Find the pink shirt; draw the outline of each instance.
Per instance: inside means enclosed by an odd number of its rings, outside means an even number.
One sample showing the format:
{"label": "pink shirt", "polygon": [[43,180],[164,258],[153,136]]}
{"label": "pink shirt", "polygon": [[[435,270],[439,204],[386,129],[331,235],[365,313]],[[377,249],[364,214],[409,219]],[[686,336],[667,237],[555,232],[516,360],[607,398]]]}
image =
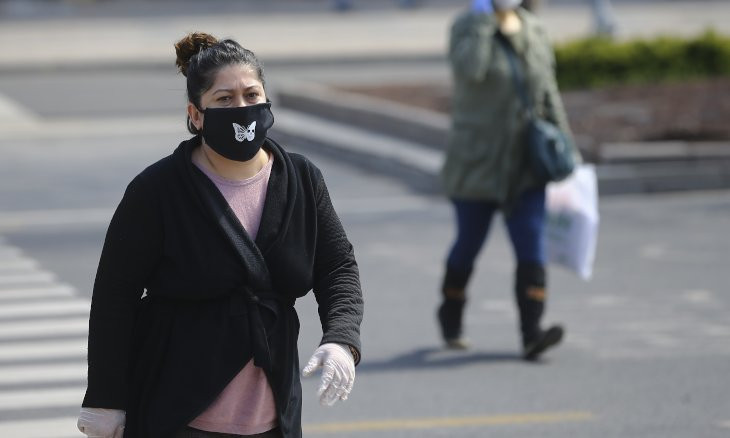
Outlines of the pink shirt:
{"label": "pink shirt", "polygon": [[[273,393],[263,370],[255,366],[251,359],[224,389],[215,401],[200,415],[188,425],[201,430],[213,432],[243,435],[254,435],[274,429],[277,425],[277,419]],[[274,156],[270,155],[268,163],[253,177],[243,180],[229,180],[212,173],[199,164],[195,163],[215,184],[221,192],[251,238],[255,239],[259,228]]]}

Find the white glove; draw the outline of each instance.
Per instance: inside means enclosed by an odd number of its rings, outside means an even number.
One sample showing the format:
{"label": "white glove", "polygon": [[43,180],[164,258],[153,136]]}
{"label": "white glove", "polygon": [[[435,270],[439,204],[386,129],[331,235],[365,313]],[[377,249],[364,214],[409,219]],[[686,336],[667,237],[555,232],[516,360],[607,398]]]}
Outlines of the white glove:
{"label": "white glove", "polygon": [[77,424],[79,430],[90,438],[122,438],[124,434],[124,429],[126,417],[126,412],[122,410],[95,408],[81,408]]}
{"label": "white glove", "polygon": [[327,343],[320,346],[314,353],[302,371],[303,377],[308,377],[319,368],[323,368],[321,379],[321,384],[316,394],[320,397],[320,404],[324,406],[331,406],[338,400],[346,400],[353,387],[355,378],[355,366],[353,356],[348,346],[335,343]]}

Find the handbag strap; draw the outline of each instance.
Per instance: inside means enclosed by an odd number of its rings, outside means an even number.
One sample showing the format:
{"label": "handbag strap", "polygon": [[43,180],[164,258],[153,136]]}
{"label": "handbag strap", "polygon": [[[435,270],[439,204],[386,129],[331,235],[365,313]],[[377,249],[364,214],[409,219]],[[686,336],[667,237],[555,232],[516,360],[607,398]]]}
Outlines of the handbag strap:
{"label": "handbag strap", "polygon": [[503,49],[507,56],[514,85],[522,102],[530,117],[534,117],[534,107],[527,91],[527,82],[525,78],[525,72],[522,66],[522,60],[520,59],[513,46],[501,32],[497,32],[495,37],[498,43]]}

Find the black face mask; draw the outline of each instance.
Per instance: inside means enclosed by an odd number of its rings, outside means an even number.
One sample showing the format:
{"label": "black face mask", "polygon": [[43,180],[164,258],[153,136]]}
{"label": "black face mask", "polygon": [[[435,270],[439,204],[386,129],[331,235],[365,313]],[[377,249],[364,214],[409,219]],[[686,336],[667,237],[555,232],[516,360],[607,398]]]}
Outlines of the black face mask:
{"label": "black face mask", "polygon": [[228,159],[241,162],[250,160],[257,154],[264,142],[268,129],[274,124],[274,118],[270,108],[271,102],[242,107],[230,108],[205,108],[204,113],[204,123],[202,134],[205,141],[215,152]]}

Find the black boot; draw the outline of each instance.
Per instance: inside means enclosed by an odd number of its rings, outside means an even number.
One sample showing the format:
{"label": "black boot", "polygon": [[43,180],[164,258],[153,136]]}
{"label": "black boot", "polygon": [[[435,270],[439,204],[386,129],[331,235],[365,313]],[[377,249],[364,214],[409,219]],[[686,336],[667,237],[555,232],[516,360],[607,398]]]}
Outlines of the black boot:
{"label": "black boot", "polygon": [[462,337],[462,324],[463,314],[466,302],[465,288],[472,270],[466,271],[457,271],[447,267],[441,290],[443,300],[438,309],[437,314],[441,332],[447,348],[458,349],[464,349],[468,348],[468,344]]}
{"label": "black boot", "polygon": [[523,263],[518,264],[516,275],[515,289],[520,319],[520,325],[523,343],[523,357],[527,360],[533,361],[538,359],[546,350],[558,344],[562,339],[564,332],[563,328],[558,325],[552,326],[546,330],[541,329],[540,322],[544,311],[546,294],[545,290],[546,282],[546,275],[544,266],[536,263]]}

